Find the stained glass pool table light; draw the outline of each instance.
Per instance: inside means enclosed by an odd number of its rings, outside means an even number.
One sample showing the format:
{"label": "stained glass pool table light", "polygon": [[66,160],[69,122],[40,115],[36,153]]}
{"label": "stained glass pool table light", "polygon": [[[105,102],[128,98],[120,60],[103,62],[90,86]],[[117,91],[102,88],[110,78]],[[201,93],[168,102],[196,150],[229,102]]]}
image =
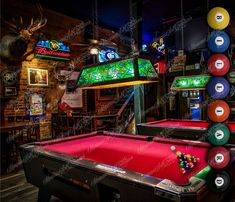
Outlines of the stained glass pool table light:
{"label": "stained glass pool table light", "polygon": [[119,59],[93,65],[82,68],[82,70],[77,82],[78,87],[85,89],[98,89],[118,87],[128,86],[132,85],[152,83],[158,81],[158,75],[155,69],[151,63],[149,59],[140,58],[136,56],[131,56],[133,57]]}
{"label": "stained glass pool table light", "polygon": [[208,75],[203,74],[205,75],[189,76],[183,76],[175,77],[175,78],[172,84],[171,89],[172,90],[179,90],[177,91],[184,90],[194,90],[192,89],[201,90],[205,90],[206,88],[206,86],[209,81],[211,77],[212,76]]}

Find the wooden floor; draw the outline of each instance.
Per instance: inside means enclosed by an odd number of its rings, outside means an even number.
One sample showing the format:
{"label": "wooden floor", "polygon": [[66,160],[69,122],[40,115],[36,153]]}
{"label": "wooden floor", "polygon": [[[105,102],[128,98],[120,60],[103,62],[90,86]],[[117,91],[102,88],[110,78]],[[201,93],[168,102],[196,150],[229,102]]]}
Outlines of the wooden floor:
{"label": "wooden floor", "polygon": [[[36,202],[37,200],[38,188],[26,182],[26,179],[23,170],[21,170],[16,173],[8,175],[1,176],[0,183],[1,188],[0,193],[0,201],[3,202]],[[62,202],[62,201],[54,197],[52,197],[50,201],[53,202]]]}

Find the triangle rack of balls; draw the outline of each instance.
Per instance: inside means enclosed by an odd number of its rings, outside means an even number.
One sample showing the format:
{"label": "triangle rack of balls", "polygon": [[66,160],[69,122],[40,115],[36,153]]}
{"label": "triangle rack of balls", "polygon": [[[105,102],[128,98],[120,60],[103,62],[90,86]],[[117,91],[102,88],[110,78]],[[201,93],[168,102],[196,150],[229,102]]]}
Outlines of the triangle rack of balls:
{"label": "triangle rack of balls", "polygon": [[230,91],[230,83],[227,81],[226,76],[229,71],[230,67],[230,61],[227,55],[230,44],[230,39],[228,35],[224,30],[228,25],[230,20],[229,13],[224,8],[220,7],[213,7],[209,12],[207,16],[207,22],[211,29],[211,32],[208,39],[208,47],[211,52],[211,55],[208,61],[207,68],[208,66],[208,71],[212,76],[210,80],[207,85],[207,90],[210,100],[207,113],[210,120],[211,120],[211,124],[207,132],[207,138],[212,146],[209,150],[207,154],[207,160],[208,164],[212,169],[211,175],[208,175],[208,184],[210,188],[214,191],[218,192],[225,191],[229,187],[230,179],[229,175],[224,169],[229,165],[230,161],[230,152],[228,148],[227,150],[226,144],[229,140],[230,136],[230,131],[227,126],[226,122],[229,117],[230,113],[230,109],[228,103],[227,105],[226,99],[229,95]]}
{"label": "triangle rack of balls", "polygon": [[177,151],[176,153],[179,165],[180,170],[182,174],[185,174],[186,173],[194,167],[200,162],[200,159],[198,157],[194,156],[192,156],[189,154],[182,153],[181,151]]}

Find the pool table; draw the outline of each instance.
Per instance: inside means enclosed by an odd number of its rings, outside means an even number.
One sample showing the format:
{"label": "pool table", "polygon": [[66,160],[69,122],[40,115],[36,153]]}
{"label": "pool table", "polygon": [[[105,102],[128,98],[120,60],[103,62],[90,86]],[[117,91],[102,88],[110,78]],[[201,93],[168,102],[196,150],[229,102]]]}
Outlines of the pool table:
{"label": "pool table", "polygon": [[[170,199],[174,201],[189,201],[193,199],[200,200],[206,191],[206,185],[205,178],[210,170],[205,158],[210,145],[202,142],[177,140],[160,138],[145,136],[138,136],[114,133],[103,131],[41,142],[31,143],[20,146],[20,152],[27,181],[31,183],[39,188],[38,201],[48,202],[51,195],[70,201],[88,201],[92,202],[101,201],[120,201],[125,202],[136,201],[167,201]],[[176,154],[177,150],[197,156],[201,161],[183,175],[178,166],[178,160]],[[176,149],[173,151],[172,146]]]}
{"label": "pool table", "polygon": [[[207,130],[210,125],[210,123],[204,120],[187,120],[169,119],[165,119],[163,120],[138,124],[137,127],[137,134],[152,136],[181,139],[194,140],[206,141],[206,132]],[[230,139],[228,143],[229,144],[235,144],[235,122],[229,121],[227,125],[231,132]]]}

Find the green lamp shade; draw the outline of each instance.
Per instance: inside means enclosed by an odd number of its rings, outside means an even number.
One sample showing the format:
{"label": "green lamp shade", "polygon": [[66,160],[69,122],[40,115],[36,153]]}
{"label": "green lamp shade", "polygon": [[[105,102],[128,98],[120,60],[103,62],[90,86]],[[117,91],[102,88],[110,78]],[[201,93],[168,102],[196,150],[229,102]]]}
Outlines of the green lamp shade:
{"label": "green lamp shade", "polygon": [[119,87],[133,85],[157,82],[158,75],[156,71],[149,60],[136,57],[130,57],[132,58],[114,60],[112,61],[101,63],[95,65],[89,66],[83,68],[77,82],[78,87],[86,89],[99,89],[106,88]]}
{"label": "green lamp shade", "polygon": [[212,76],[206,75],[198,75],[196,76],[185,76],[175,77],[175,78],[172,84],[171,89],[172,90],[179,90],[177,91],[184,90],[191,90],[193,89],[202,90],[206,89],[206,86],[209,81],[211,77]]}

